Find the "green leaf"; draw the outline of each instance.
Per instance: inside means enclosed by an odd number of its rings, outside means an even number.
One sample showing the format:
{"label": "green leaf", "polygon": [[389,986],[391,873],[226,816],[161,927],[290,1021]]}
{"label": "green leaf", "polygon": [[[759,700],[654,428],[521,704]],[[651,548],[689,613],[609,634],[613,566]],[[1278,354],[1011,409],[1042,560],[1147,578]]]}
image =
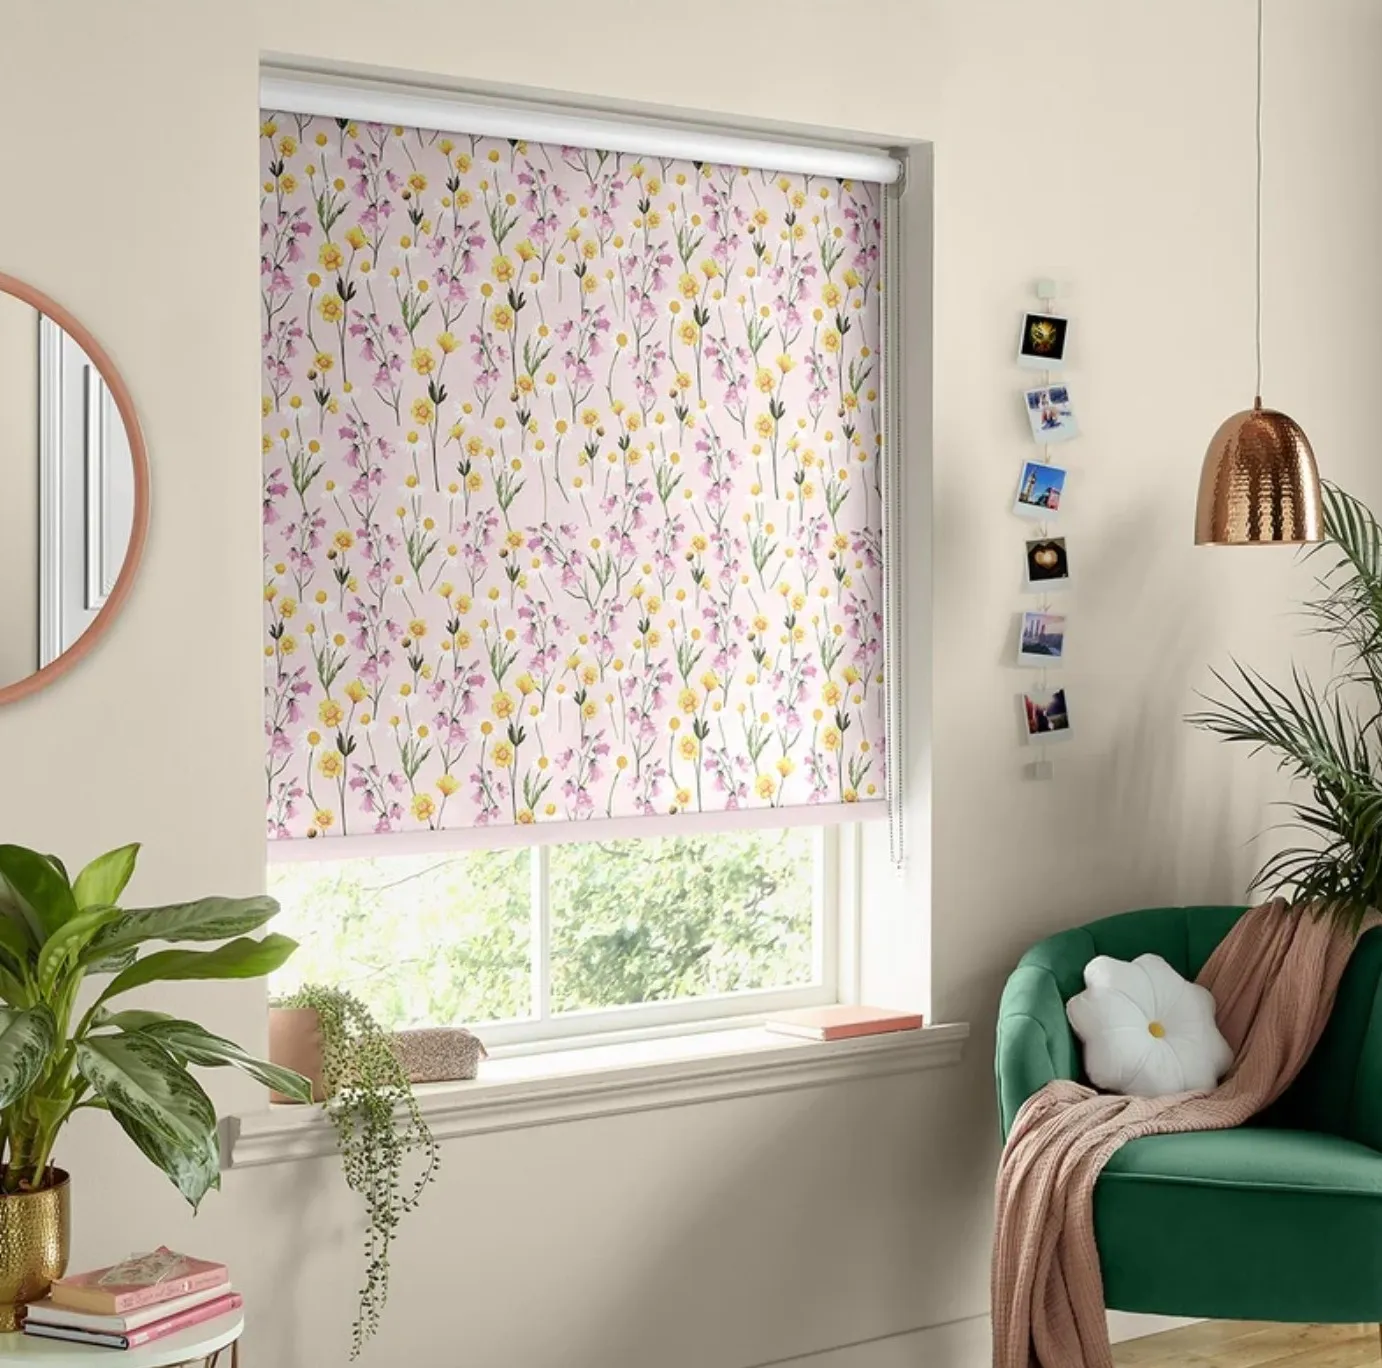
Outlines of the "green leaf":
{"label": "green leaf", "polygon": [[42,1073],[48,1062],[56,1040],[56,1025],[51,1011],[44,1004],[21,1011],[0,1008],[0,1109],[7,1108],[25,1095]]}
{"label": "green leaf", "polygon": [[262,926],[279,911],[276,899],[261,895],[248,898],[211,897],[187,903],[152,908],[127,910],[122,919],[105,928],[92,942],[86,957],[91,961],[150,941],[191,942],[221,941],[248,934]]}
{"label": "green leaf", "polygon": [[140,1034],[113,1036],[92,1036],[76,1045],[77,1070],[110,1109],[123,1111],[140,1125],[171,1144],[195,1149],[215,1126],[215,1111],[210,1099],[185,1067],[154,1041]]}
{"label": "green leaf", "polygon": [[92,907],[77,914],[61,926],[45,943],[38,958],[37,975],[41,990],[46,993],[51,992],[68,959],[82,951],[94,935],[123,914],[118,907],[106,905]]}
{"label": "green leaf", "polygon": [[115,974],[127,968],[134,963],[138,955],[137,947],[130,948],[89,960],[85,955],[78,957],[85,974]]}
{"label": "green leaf", "polygon": [[127,1012],[113,1015],[108,1022],[150,1036],[177,1058],[188,1064],[205,1067],[231,1066],[239,1069],[269,1088],[305,1104],[312,1100],[310,1082],[294,1071],[250,1055],[236,1043],[208,1032],[194,1022],[170,1018],[158,1013]]}
{"label": "green leaf", "polygon": [[98,905],[115,905],[133,874],[140,847],[136,842],[108,852],[91,861],[79,874],[73,886],[73,892],[78,908],[85,909]]}
{"label": "green leaf", "polygon": [[110,1113],[137,1147],[175,1183],[195,1212],[202,1198],[209,1189],[220,1187],[219,1149],[214,1128],[204,1133],[197,1142],[189,1144],[175,1143],[141,1123],[137,1117],[117,1105],[109,1105]]}
{"label": "green leaf", "polygon": [[28,968],[33,952],[39,947],[28,928],[28,923],[19,916],[11,915],[0,905],[0,951],[6,952],[13,961],[16,971],[22,966]]}
{"label": "green leaf", "polygon": [[297,942],[275,933],[260,940],[240,938],[208,951],[168,950],[145,956],[118,974],[101,994],[100,1001],[154,981],[201,979],[238,979],[259,977],[278,969],[297,948]]}
{"label": "green leaf", "polygon": [[49,859],[35,851],[16,845],[0,844],[0,880],[8,887],[9,899],[18,909],[37,942],[41,942],[78,911],[71,888]]}

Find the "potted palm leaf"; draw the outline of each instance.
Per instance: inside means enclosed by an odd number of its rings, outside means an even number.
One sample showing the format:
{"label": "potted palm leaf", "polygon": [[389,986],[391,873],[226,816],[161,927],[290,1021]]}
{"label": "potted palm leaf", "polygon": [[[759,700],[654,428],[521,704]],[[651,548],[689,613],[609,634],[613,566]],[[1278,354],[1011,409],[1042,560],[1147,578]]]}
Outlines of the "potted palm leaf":
{"label": "potted palm leaf", "polygon": [[[187,1020],[154,1011],[122,1009],[118,1000],[132,990],[163,980],[253,979],[284,964],[297,943],[280,935],[251,938],[279,910],[275,899],[263,896],[240,899],[217,897],[159,907],[125,908],[119,902],[135,868],[139,846],[129,845],[99,856],[71,880],[59,858],[19,846],[0,844],[0,1263],[0,1331],[15,1329],[24,1303],[45,1295],[49,1283],[66,1269],[70,1179],[54,1162],[55,1146],[65,1125],[79,1109],[105,1110],[141,1152],[171,1179],[195,1210],[208,1189],[220,1187],[216,1113],[190,1068],[230,1066],[287,1095],[306,1100],[311,1094],[306,1080]],[[95,992],[83,1011],[77,1000],[90,979]],[[148,947],[218,943],[202,949]]]}
{"label": "potted palm leaf", "polygon": [[1323,488],[1325,539],[1306,553],[1319,567],[1318,595],[1305,605],[1316,630],[1333,644],[1333,673],[1322,687],[1294,666],[1288,683],[1278,685],[1238,663],[1229,676],[1214,672],[1223,693],[1188,719],[1194,726],[1274,756],[1279,768],[1303,785],[1303,795],[1286,805],[1291,815],[1287,825],[1305,834],[1305,843],[1290,845],[1272,855],[1255,876],[1253,887],[1269,895],[1312,904],[1347,930],[1356,930],[1368,910],[1382,907],[1382,527],[1365,504],[1328,483]]}

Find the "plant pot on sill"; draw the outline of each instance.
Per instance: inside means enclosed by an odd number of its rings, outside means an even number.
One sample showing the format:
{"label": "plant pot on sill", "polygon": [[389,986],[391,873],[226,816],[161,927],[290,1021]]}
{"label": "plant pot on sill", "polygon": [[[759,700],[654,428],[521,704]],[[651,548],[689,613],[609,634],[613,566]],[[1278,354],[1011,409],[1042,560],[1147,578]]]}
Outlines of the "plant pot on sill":
{"label": "plant pot on sill", "polygon": [[51,1282],[66,1272],[70,1242],[70,1177],[65,1171],[51,1168],[52,1186],[33,1192],[0,1195],[0,1333],[19,1330],[25,1305],[47,1295]]}
{"label": "plant pot on sill", "polygon": [[[319,1013],[313,1008],[270,1007],[269,1016],[269,1057],[272,1062],[297,1072],[311,1082],[313,1101],[319,1103],[327,1100],[323,1080],[323,1050]],[[296,1100],[271,1090],[271,1102],[290,1103]]]}

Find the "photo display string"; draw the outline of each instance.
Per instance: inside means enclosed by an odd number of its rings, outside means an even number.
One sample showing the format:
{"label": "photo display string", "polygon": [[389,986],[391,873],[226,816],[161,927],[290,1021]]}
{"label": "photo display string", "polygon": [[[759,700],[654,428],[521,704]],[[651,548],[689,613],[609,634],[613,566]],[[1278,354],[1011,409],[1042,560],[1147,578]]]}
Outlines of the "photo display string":
{"label": "photo display string", "polygon": [[1064,686],[1052,687],[1050,671],[1063,665],[1068,616],[1053,611],[1053,590],[1068,588],[1070,573],[1066,540],[1059,532],[1059,516],[1063,507],[1067,470],[1053,461],[1049,446],[1071,440],[1079,434],[1068,386],[1059,375],[1064,369],[1069,321],[1055,312],[1055,282],[1045,279],[1035,282],[1040,311],[1024,313],[1017,362],[1025,369],[1041,371],[1041,385],[1024,391],[1024,401],[1037,456],[1023,460],[1013,513],[1036,521],[1036,538],[1026,540],[1025,588],[1038,596],[1038,610],[1024,609],[1019,620],[1018,665],[1035,671],[1035,683],[1023,689],[1018,701],[1025,742],[1036,749],[1036,760],[1026,765],[1026,777],[1045,780],[1054,776],[1047,744],[1069,737],[1070,723]]}

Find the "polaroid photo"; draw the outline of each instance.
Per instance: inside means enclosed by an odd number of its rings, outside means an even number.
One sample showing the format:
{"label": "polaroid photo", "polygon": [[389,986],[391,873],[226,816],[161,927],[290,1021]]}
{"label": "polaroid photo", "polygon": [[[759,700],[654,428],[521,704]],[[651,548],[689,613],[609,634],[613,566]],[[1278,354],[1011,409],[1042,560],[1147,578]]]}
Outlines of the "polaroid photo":
{"label": "polaroid photo", "polygon": [[1078,427],[1074,416],[1068,387],[1062,384],[1030,389],[1025,392],[1026,408],[1034,440],[1043,444],[1052,444],[1071,440],[1079,435]]}
{"label": "polaroid photo", "polygon": [[1028,589],[1046,592],[1067,588],[1070,580],[1070,570],[1067,557],[1065,537],[1030,539],[1025,544],[1025,584]]}
{"label": "polaroid photo", "polygon": [[1023,611],[1019,639],[1018,661],[1019,665],[1044,668],[1062,665],[1064,659],[1067,618],[1063,615],[1039,611]]}
{"label": "polaroid photo", "polygon": [[1047,518],[1059,513],[1068,472],[1063,468],[1037,461],[1026,461],[1023,465],[1013,511],[1020,516],[1036,518]]}
{"label": "polaroid photo", "polygon": [[1017,362],[1024,368],[1053,371],[1063,369],[1069,321],[1065,318],[1041,313],[1025,313],[1023,320]]}
{"label": "polaroid photo", "polygon": [[1020,700],[1026,739],[1029,744],[1043,744],[1047,742],[1067,739],[1071,732],[1064,687],[1048,691],[1029,691],[1022,694]]}

